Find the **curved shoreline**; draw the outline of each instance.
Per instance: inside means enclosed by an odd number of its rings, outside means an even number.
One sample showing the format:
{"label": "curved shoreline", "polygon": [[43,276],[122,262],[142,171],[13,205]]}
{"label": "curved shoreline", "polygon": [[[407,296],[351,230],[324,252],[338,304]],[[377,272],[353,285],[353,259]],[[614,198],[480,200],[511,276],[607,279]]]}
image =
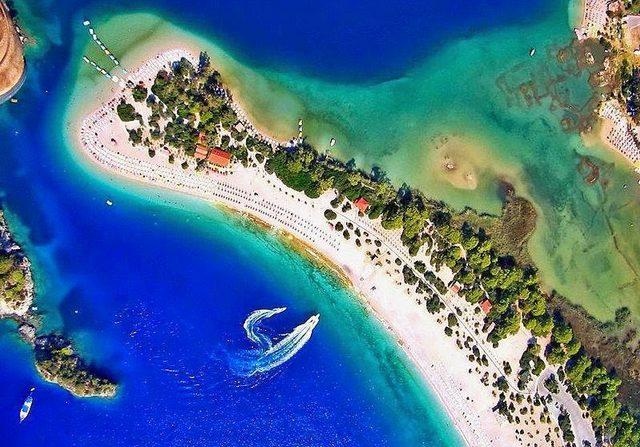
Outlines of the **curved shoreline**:
{"label": "curved shoreline", "polygon": [[0,104],[10,98],[22,85],[24,81],[26,73],[26,67],[21,39],[15,27],[14,20],[10,13],[9,9],[4,2],[4,0],[0,0],[0,42],[4,43],[0,50],[0,78],[3,82],[0,85]]}
{"label": "curved shoreline", "polygon": [[[1,296],[0,297],[0,320],[10,320],[18,325],[17,332],[23,341],[34,349],[36,370],[45,381],[58,385],[77,397],[115,397],[117,386],[108,379],[96,375],[90,366],[85,363],[75,351],[71,341],[60,335],[55,334],[37,335],[40,325],[40,315],[35,312],[35,286],[31,269],[31,262],[22,249],[15,241],[10,231],[2,210],[0,208],[0,252],[3,264]],[[9,292],[14,289],[21,283],[20,299],[16,301],[15,297],[12,293],[13,300],[9,300]],[[15,272],[21,272],[21,282],[12,279]],[[6,261],[11,260],[11,269],[6,271]],[[9,290],[6,285],[10,282],[14,282]]]}
{"label": "curved shoreline", "polygon": [[8,91],[3,94],[0,94],[0,104],[1,104],[11,99],[23,86],[27,76],[27,69],[26,64],[21,77],[17,83]]}
{"label": "curved shoreline", "polygon": [[[109,100],[86,118],[77,117],[72,126],[72,146],[83,162],[114,175],[113,181],[124,178],[140,184],[150,185],[201,198],[250,217],[263,225],[286,231],[308,253],[313,253],[344,274],[366,306],[394,336],[441,402],[466,443],[471,446],[510,445],[517,445],[514,427],[504,423],[492,409],[495,404],[490,388],[479,380],[472,380],[472,366],[480,373],[481,369],[468,363],[466,355],[450,338],[443,335],[441,324],[424,310],[420,296],[402,286],[392,267],[377,269],[362,252],[328,228],[321,210],[331,208],[332,193],[326,193],[318,199],[311,199],[286,187],[277,189],[281,183],[274,175],[266,173],[260,164],[246,167],[236,164],[223,173],[210,169],[195,173],[192,168],[180,169],[180,163],[190,160],[177,154],[175,164],[167,163],[167,154],[160,150],[150,159],[145,151],[131,146],[123,126],[109,124],[120,122],[114,110],[116,102],[125,93],[116,88],[109,96]],[[340,218],[375,236],[399,258],[410,259],[397,233],[391,234],[381,230],[378,222],[357,216],[352,212],[339,213]],[[496,350],[472,336],[491,360],[488,370],[503,374],[493,356],[517,363],[520,355],[527,343],[528,335],[523,331]],[[158,54],[130,75],[135,85],[139,79],[152,83],[158,70],[180,54],[192,59],[192,55],[178,48]],[[465,320],[478,321],[478,315],[454,293],[440,296],[451,310],[458,309]],[[424,346],[424,340],[439,340],[435,346]],[[390,296],[403,295],[397,300],[389,300]],[[523,425],[521,429],[534,429]]]}
{"label": "curved shoreline", "polygon": [[[591,198],[589,191],[581,188],[582,184],[548,181],[539,173],[552,171],[556,180],[574,171],[573,148],[580,147],[577,134],[568,141],[564,134],[530,131],[540,118],[556,123],[542,107],[526,108],[515,105],[503,111],[502,100],[518,99],[518,95],[505,97],[498,91],[481,104],[475,103],[459,108],[444,104],[435,87],[444,81],[441,73],[450,71],[455,78],[468,79],[450,53],[463,54],[475,61],[476,46],[487,45],[490,59],[501,58],[506,51],[505,69],[517,62],[533,68],[540,66],[549,31],[553,44],[572,36],[567,20],[566,8],[558,8],[553,18],[526,28],[527,41],[504,46],[496,44],[513,35],[512,30],[500,31],[464,42],[453,42],[397,82],[365,87],[336,85],[317,79],[282,72],[276,67],[255,67],[239,53],[233,53],[216,38],[215,31],[194,30],[170,24],[171,17],[146,14],[108,14],[99,22],[101,37],[112,46],[126,66],[135,64],[144,49],[170,42],[188,42],[190,47],[206,48],[217,62],[223,78],[257,124],[257,128],[276,136],[283,133],[292,136],[297,118],[304,117],[309,140],[322,150],[332,135],[337,138],[336,152],[361,163],[377,162],[383,165],[396,183],[406,182],[423,190],[428,196],[441,198],[457,211],[471,205],[482,212],[499,213],[502,205],[496,190],[497,181],[504,178],[515,185],[518,193],[533,202],[541,218],[528,247],[538,267],[546,290],[557,290],[569,299],[586,307],[601,321],[613,318],[615,307],[628,306],[636,316],[640,310],[633,293],[636,287],[620,287],[629,284],[630,273],[617,254],[611,251],[610,233],[601,220],[594,221],[583,211]],[[490,170],[480,175],[477,190],[459,190],[427,173],[428,140],[431,135],[456,133],[452,126],[492,150],[486,157]],[[632,207],[625,207],[628,194],[611,187],[607,199],[612,206],[604,211],[612,220],[616,234],[624,234],[627,228],[621,223],[637,217]],[[503,112],[515,120],[512,134],[484,118],[492,108],[501,117]],[[488,69],[477,81],[491,91],[495,85],[496,70]],[[590,261],[603,256],[612,267],[610,275],[601,275]],[[96,75],[85,69],[80,73],[79,86],[95,86]],[[389,111],[386,124],[372,116],[371,108]],[[629,183],[617,167],[610,184]],[[624,246],[625,255],[637,258],[635,242]],[[381,138],[376,129],[389,127],[396,141],[389,137]],[[451,95],[451,103],[457,105],[466,87],[460,84],[460,92]],[[545,150],[538,157],[536,147],[550,147],[559,146],[552,156]],[[563,273],[571,267],[569,262],[576,263],[575,277],[569,278]],[[336,98],[345,98],[352,106],[340,109]],[[69,65],[71,80],[78,72],[77,61]],[[400,117],[406,117],[408,122],[419,118],[418,124],[409,129]],[[427,100],[435,102],[431,114],[422,104]],[[561,197],[569,205],[563,212],[556,202]],[[587,255],[571,257],[575,246]],[[539,51],[530,59],[528,52],[533,44]],[[479,98],[477,88],[468,88],[472,98]],[[79,42],[73,53],[86,51]],[[352,122],[346,110],[356,110]],[[127,38],[122,37],[116,30],[127,30]],[[417,105],[412,107],[409,94],[416,99]],[[532,120],[523,123],[520,112]],[[524,75],[527,71],[517,70],[515,75]],[[594,249],[593,240],[603,249]],[[469,121],[470,112],[478,120]],[[371,133],[364,127],[372,123]],[[627,192],[635,191],[633,183]]]}

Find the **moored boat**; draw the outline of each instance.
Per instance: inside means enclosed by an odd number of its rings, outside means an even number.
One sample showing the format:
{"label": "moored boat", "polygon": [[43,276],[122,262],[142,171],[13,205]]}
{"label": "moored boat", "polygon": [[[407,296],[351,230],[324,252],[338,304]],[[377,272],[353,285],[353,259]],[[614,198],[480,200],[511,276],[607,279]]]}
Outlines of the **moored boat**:
{"label": "moored boat", "polygon": [[32,394],[35,389],[36,388],[31,388],[29,396],[26,398],[20,410],[19,419],[20,417],[20,423],[22,423],[28,416],[31,410],[31,409],[33,402],[33,398]]}

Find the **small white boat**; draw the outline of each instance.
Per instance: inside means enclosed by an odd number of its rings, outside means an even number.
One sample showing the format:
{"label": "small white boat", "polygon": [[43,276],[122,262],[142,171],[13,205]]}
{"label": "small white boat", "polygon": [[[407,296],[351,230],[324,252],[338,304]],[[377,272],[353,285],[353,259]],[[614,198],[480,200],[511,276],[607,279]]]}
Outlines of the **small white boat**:
{"label": "small white boat", "polygon": [[90,21],[89,20],[85,20],[84,22],[83,20],[83,25],[86,26],[90,25]]}
{"label": "small white boat", "polygon": [[532,57],[535,55],[536,51],[536,49],[535,48],[531,48],[529,52],[529,56]]}
{"label": "small white boat", "polygon": [[105,205],[112,206],[113,204],[113,202],[109,199],[107,199],[105,203],[107,204]]}
{"label": "small white boat", "polygon": [[33,398],[32,394],[35,389],[36,388],[32,388],[31,387],[29,396],[26,398],[20,410],[19,419],[20,417],[20,423],[22,423],[28,416],[31,410],[31,409],[33,402]]}
{"label": "small white boat", "polygon": [[336,139],[335,138],[331,138],[330,141],[330,147],[334,147],[336,143]]}
{"label": "small white boat", "polygon": [[303,124],[303,119],[299,119],[298,124],[298,126],[302,126]]}

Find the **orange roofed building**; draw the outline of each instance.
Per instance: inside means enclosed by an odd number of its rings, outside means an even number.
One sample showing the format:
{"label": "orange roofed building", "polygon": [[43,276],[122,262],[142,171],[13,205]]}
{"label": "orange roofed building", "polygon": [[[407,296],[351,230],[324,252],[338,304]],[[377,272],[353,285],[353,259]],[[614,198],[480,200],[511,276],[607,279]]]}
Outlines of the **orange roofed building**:
{"label": "orange roofed building", "polygon": [[219,148],[213,148],[209,153],[206,159],[210,162],[221,167],[226,167],[230,162],[231,158],[231,154]]}
{"label": "orange roofed building", "polygon": [[208,153],[208,148],[205,146],[198,144],[196,147],[195,153],[194,154],[195,158],[200,159],[204,159],[207,157]]}
{"label": "orange roofed building", "polygon": [[484,299],[480,304],[480,306],[482,310],[485,314],[489,314],[492,308],[492,304],[488,299]]}
{"label": "orange roofed building", "polygon": [[357,208],[364,214],[368,208],[369,207],[369,203],[368,202],[365,198],[361,197],[359,197],[353,202],[356,207]]}

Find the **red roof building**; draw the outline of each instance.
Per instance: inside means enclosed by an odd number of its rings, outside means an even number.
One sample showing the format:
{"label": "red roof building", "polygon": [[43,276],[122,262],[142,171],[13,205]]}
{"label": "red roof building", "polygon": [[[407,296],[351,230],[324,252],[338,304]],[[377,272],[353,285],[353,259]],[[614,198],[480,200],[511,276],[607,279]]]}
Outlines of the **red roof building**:
{"label": "red roof building", "polygon": [[207,157],[208,153],[209,152],[207,147],[203,145],[199,144],[196,147],[195,154],[194,152],[194,157],[198,159],[204,159]]}
{"label": "red roof building", "polygon": [[369,203],[368,202],[365,198],[361,197],[359,197],[353,202],[356,207],[357,208],[364,214],[368,208],[369,207]]}
{"label": "red roof building", "polygon": [[209,153],[206,159],[210,162],[221,167],[226,167],[230,162],[231,158],[231,154],[219,148],[213,148]]}
{"label": "red roof building", "polygon": [[455,283],[451,285],[449,289],[452,293],[457,294],[461,289],[461,285],[457,282],[455,282]]}
{"label": "red roof building", "polygon": [[485,314],[489,314],[492,308],[492,304],[488,299],[484,299],[481,303],[480,301],[480,306],[482,310]]}

